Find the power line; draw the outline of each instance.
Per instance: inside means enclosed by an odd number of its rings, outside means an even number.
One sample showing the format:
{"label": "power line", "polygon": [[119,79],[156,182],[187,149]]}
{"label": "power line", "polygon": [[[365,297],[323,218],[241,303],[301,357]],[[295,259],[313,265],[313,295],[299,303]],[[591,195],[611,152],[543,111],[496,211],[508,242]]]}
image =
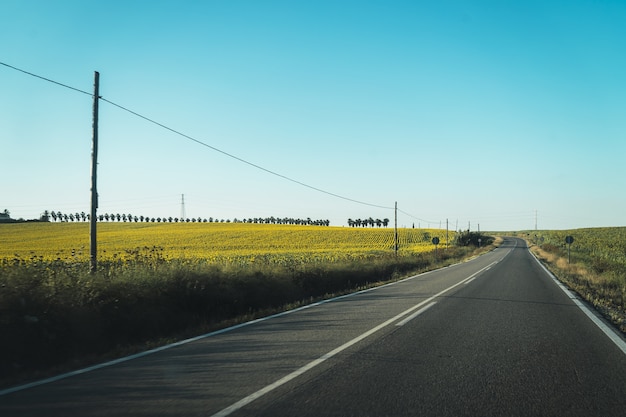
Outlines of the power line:
{"label": "power line", "polygon": [[227,152],[206,143],[163,124],[102,97],[101,100],[121,109],[171,132],[226,156],[275,176],[308,188],[337,198],[364,205],[386,209],[393,209],[393,207],[378,205],[365,202],[353,199],[315,187],[271,170],[251,162]]}
{"label": "power line", "polygon": [[2,62],[0,62],[0,65],[2,65],[15,70],[23,73],[49,82],[69,89],[85,94],[91,96],[93,96],[93,94],[77,88],[73,87],[67,85],[33,73],[24,70],[10,65]]}
{"label": "power line", "polygon": [[[347,197],[321,189],[268,169],[215,147],[163,124],[114,102],[99,96],[99,99],[120,109],[182,137],[243,163],[283,179],[313,190],[341,199],[363,205],[385,209],[393,209],[393,207],[378,205],[354,199]],[[85,91],[21,69],[5,63],[0,62],[4,66],[26,74],[55,84],[93,97],[93,94]]]}
{"label": "power line", "polygon": [[435,223],[440,222],[440,220],[434,221],[426,220],[415,216],[400,209],[398,209],[398,211],[414,219],[427,223]]}

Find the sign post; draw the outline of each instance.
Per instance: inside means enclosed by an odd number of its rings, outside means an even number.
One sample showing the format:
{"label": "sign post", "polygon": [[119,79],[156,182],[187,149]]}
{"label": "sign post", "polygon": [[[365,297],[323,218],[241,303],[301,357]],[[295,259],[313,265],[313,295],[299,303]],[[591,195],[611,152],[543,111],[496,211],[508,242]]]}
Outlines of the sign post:
{"label": "sign post", "polygon": [[571,263],[571,245],[574,241],[574,240],[573,236],[569,235],[567,237],[566,235],[565,241],[568,245],[568,264]]}
{"label": "sign post", "polygon": [[432,242],[435,246],[435,251],[436,261],[438,258],[438,254],[437,249],[439,242],[440,244],[440,239],[437,237],[433,237],[432,240]]}

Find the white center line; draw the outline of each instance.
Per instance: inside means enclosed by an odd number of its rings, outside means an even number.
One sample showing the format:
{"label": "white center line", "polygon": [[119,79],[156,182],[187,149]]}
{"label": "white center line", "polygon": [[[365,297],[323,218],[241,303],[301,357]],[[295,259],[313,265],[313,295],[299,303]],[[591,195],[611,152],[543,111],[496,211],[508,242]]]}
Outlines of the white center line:
{"label": "white center line", "polygon": [[474,280],[478,275],[484,271],[488,270],[492,267],[491,266],[497,263],[497,260],[486,267],[480,270],[473,274],[469,277],[468,276],[467,280],[463,283],[468,284]]}
{"label": "white center line", "polygon": [[404,326],[404,325],[418,316],[437,303],[433,301],[408,317],[401,321],[396,324],[396,326]]}
{"label": "white center line", "polygon": [[[373,328],[314,360],[284,377],[245,397],[211,416],[212,417],[225,417],[240,409],[263,396],[303,374],[373,334],[382,329],[388,326],[397,320],[427,304],[431,303],[427,308],[431,306],[434,299],[469,280],[481,272],[491,267],[496,261],[480,270],[474,274],[445,289],[397,315]],[[424,309],[417,312],[421,313]]]}

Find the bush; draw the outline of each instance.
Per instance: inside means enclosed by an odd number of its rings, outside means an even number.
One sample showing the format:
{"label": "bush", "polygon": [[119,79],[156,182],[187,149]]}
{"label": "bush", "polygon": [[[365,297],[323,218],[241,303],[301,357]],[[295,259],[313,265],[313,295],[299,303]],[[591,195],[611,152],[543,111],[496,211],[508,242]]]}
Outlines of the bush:
{"label": "bush", "polygon": [[454,243],[457,246],[473,246],[477,247],[482,246],[487,246],[492,244],[494,240],[493,236],[488,236],[478,232],[464,231],[466,232],[461,232],[456,235]]}

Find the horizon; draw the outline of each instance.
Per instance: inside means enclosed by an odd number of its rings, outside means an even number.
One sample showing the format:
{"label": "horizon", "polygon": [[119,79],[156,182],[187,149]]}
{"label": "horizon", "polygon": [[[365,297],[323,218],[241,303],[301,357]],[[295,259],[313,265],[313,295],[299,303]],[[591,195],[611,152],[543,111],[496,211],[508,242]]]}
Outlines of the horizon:
{"label": "horizon", "polygon": [[[267,217],[223,218],[214,218],[210,216],[187,217],[183,219],[174,216],[158,217],[138,216],[130,213],[103,213],[98,215],[97,223],[104,224],[116,223],[123,224],[142,223],[165,224],[190,223],[215,224],[258,224],[272,226],[311,226],[343,228],[347,227],[356,228],[381,228],[394,229],[391,219],[372,218],[376,223],[379,219],[383,224],[379,225],[350,225],[349,220],[368,220],[366,219],[346,219],[346,224],[315,224],[329,219],[313,219],[309,217],[305,219],[290,217],[283,217],[279,218],[274,216]],[[625,228],[626,226],[604,226],[563,229],[545,229],[489,230],[479,229],[480,225],[475,225],[476,229],[472,230],[470,224],[468,229],[461,228],[453,229],[448,221],[448,228],[429,224],[425,226],[418,222],[417,225],[398,225],[398,229],[448,230],[455,233],[459,232],[498,233],[509,232],[514,233],[556,231],[569,231],[606,228]],[[67,216],[74,216],[62,220],[52,219],[44,220],[46,210],[40,217],[30,219],[10,217],[11,222],[0,222],[0,224],[27,223],[54,223],[61,224],[90,223],[89,214],[82,212],[86,218],[82,218],[81,213],[61,213]],[[294,220],[294,223],[283,223],[284,219]],[[300,223],[297,221],[305,221],[309,219],[312,223]],[[388,220],[388,225],[384,225],[384,220]],[[273,217],[275,222],[267,221]],[[99,219],[103,216],[108,216],[104,219]],[[115,218],[119,214],[120,220]],[[6,214],[3,210],[0,214]]]}

